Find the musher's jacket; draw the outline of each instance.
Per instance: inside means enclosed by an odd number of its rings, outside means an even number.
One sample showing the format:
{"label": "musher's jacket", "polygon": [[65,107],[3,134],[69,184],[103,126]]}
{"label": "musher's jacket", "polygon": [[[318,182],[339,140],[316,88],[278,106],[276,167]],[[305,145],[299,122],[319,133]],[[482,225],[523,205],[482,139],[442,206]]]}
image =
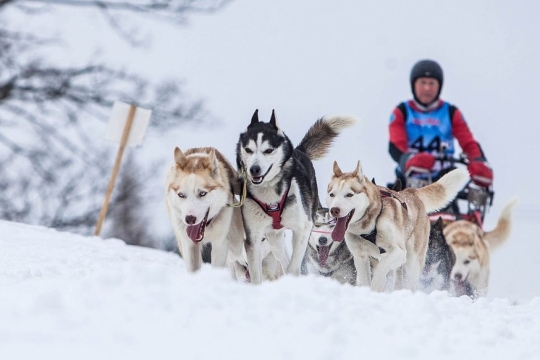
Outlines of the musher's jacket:
{"label": "musher's jacket", "polygon": [[394,109],[390,118],[389,131],[389,152],[392,158],[399,164],[405,154],[420,152],[428,152],[439,156],[441,149],[446,148],[446,155],[451,156],[455,153],[454,138],[458,141],[460,147],[470,160],[475,159],[486,161],[485,157],[480,146],[473,136],[460,110],[447,102],[440,100],[428,108],[423,107],[413,100],[408,101],[400,104]]}

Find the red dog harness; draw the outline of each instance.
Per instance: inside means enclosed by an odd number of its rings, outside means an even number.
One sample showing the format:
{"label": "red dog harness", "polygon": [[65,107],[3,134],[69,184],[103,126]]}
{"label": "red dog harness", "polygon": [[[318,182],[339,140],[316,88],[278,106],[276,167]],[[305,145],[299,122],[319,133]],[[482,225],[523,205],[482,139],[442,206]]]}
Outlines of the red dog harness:
{"label": "red dog harness", "polygon": [[249,197],[257,203],[261,208],[264,212],[272,218],[272,225],[273,229],[279,229],[283,228],[281,221],[281,217],[283,209],[283,206],[288,195],[290,187],[288,187],[286,191],[282,197],[279,203],[266,204],[253,197],[250,193]]}

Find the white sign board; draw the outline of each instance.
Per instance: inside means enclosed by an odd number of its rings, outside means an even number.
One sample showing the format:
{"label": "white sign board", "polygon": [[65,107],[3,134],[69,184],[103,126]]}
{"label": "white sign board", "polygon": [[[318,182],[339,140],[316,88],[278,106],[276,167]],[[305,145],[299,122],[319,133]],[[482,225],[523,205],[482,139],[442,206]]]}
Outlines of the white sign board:
{"label": "white sign board", "polygon": [[[112,110],[111,116],[109,121],[108,128],[105,139],[119,143],[121,142],[122,136],[124,130],[131,105],[119,101],[115,101]],[[152,111],[144,108],[137,107],[135,113],[132,125],[126,145],[131,146],[137,146],[142,144],[145,133],[148,126]]]}

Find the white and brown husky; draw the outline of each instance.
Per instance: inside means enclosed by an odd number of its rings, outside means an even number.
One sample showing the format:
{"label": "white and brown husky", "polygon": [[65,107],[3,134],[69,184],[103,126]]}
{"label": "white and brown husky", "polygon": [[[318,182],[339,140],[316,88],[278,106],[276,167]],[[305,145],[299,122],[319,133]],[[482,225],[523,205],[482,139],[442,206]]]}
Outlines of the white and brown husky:
{"label": "white and brown husky", "polygon": [[466,295],[475,298],[487,295],[490,267],[490,252],[502,245],[508,239],[511,229],[511,217],[513,208],[518,202],[518,198],[513,198],[504,207],[500,215],[495,229],[485,232],[475,223],[465,220],[459,220],[451,223],[445,227],[443,231],[445,239],[452,249],[456,259],[450,275],[451,284],[450,291],[455,296]]}
{"label": "white and brown husky", "polygon": [[[420,189],[409,188],[399,192],[386,189],[371,183],[363,172],[359,161],[354,172],[343,173],[334,161],[333,174],[327,190],[327,205],[331,213],[337,220],[332,235],[334,240],[344,238],[353,256],[357,274],[357,285],[370,286],[378,292],[386,289],[387,275],[395,270],[396,288],[404,287],[415,290],[419,287],[420,274],[425,261],[430,228],[428,213],[442,208],[448,204],[469,179],[468,172],[458,168],[444,176],[437,182]],[[370,257],[378,258],[379,262],[375,265],[371,276]]]}
{"label": "white and brown husky", "polygon": [[200,269],[202,260],[201,255],[202,245],[209,242],[212,246],[211,259],[212,266],[223,267],[227,265],[227,257],[229,252],[229,263],[234,261],[243,262],[242,256],[244,233],[240,209],[231,206],[235,200],[235,193],[239,193],[240,186],[237,173],[231,165],[220,152],[213,148],[195,148],[189,149],[184,153],[177,147],[174,151],[174,161],[166,177],[165,196],[167,210],[178,244],[180,252],[185,262],[187,270],[191,272]]}

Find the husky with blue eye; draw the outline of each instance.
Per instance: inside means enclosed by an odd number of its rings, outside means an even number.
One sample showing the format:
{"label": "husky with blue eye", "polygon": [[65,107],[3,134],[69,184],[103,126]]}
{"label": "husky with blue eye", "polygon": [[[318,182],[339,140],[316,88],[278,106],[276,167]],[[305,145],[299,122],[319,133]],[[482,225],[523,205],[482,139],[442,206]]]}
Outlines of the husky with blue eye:
{"label": "husky with blue eye", "polygon": [[345,241],[333,241],[331,234],[335,226],[336,220],[330,214],[328,208],[319,208],[317,212],[313,228],[310,235],[306,256],[308,273],[331,278],[343,283],[348,283],[355,286],[356,278],[356,272],[353,257],[346,244]]}
{"label": "husky with blue eye", "polygon": [[237,172],[219,151],[213,148],[193,148],[183,152],[177,147],[174,151],[174,161],[166,177],[165,197],[168,214],[177,240],[180,252],[184,260],[188,272],[193,272],[200,269],[202,261],[201,253],[203,244],[212,243],[211,262],[212,266],[223,267],[230,264],[232,270],[235,262],[243,262],[243,251],[244,233],[240,208],[232,206],[235,201],[235,194],[240,194],[240,187]]}
{"label": "husky with blue eye", "polygon": [[[266,238],[271,251],[280,264],[284,274],[299,275],[316,212],[319,206],[318,190],[315,172],[312,161],[323,157],[328,151],[333,141],[343,129],[352,125],[355,119],[349,117],[325,117],[318,120],[308,131],[298,146],[294,146],[282,129],[278,126],[274,111],[268,123],[259,121],[257,109],[247,129],[240,135],[237,145],[237,168],[245,173],[247,194],[242,210],[246,237],[245,247],[251,282],[257,284],[262,283],[262,239]],[[292,253],[289,261],[284,242],[284,232],[287,228],[292,231]]]}

